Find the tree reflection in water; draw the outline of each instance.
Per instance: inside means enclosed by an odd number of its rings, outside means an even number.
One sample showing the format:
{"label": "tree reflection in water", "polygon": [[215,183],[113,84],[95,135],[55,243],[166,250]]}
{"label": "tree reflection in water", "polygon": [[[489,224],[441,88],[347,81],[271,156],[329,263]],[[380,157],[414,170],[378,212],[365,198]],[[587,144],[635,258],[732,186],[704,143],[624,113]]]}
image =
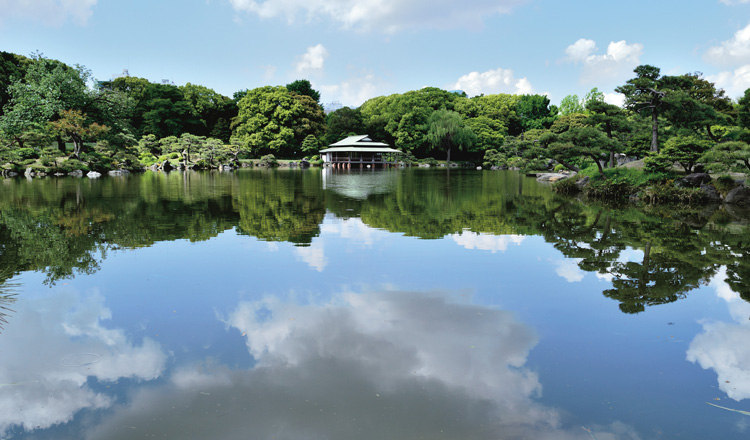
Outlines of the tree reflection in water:
{"label": "tree reflection in water", "polygon": [[[685,212],[649,213],[634,208],[620,209],[585,204],[577,200],[557,196],[547,187],[517,173],[432,170],[368,170],[327,177],[321,170],[307,170],[245,170],[235,173],[156,173],[96,181],[70,179],[6,180],[0,199],[0,263],[12,275],[28,269],[45,272],[48,284],[77,274],[95,273],[108,253],[118,249],[149,246],[157,242],[184,239],[195,241],[207,240],[229,229],[264,240],[290,242],[298,246],[308,246],[319,233],[326,212],[343,219],[357,217],[370,227],[425,239],[436,239],[468,231],[479,234],[541,236],[565,256],[576,261],[581,270],[597,273],[613,282],[602,294],[619,302],[623,313],[639,313],[649,306],[676,301],[709,280],[721,268],[726,266],[727,284],[745,300],[750,300],[750,267],[745,263],[748,222],[738,221],[736,212],[720,207],[711,212]],[[343,191],[336,182],[355,182],[363,180],[355,192]],[[373,187],[372,182],[384,182],[384,187]]]}

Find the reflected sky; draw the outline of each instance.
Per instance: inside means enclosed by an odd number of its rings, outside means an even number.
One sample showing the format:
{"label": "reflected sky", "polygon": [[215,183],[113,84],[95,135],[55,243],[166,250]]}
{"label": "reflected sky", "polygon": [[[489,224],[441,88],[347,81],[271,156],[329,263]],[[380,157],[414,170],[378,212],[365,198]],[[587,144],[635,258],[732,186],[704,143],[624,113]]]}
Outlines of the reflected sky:
{"label": "reflected sky", "polygon": [[[722,246],[736,238],[741,249],[742,237],[692,235],[693,241],[673,243],[658,221],[646,222],[641,214],[625,213],[615,228],[615,213],[559,203],[538,187],[510,175],[455,173],[427,191],[431,174],[363,174],[359,196],[335,190],[358,175],[324,176],[289,171],[276,174],[214,176],[217,182],[203,180],[189,203],[180,198],[184,188],[162,197],[149,189],[147,207],[133,194],[125,214],[160,220],[157,231],[146,232],[152,223],[116,225],[123,217],[68,197],[71,211],[45,211],[46,236],[61,249],[83,249],[97,267],[83,266],[45,285],[52,265],[56,250],[35,261],[33,251],[7,248],[0,255],[6,263],[14,258],[37,270],[17,270],[18,294],[0,337],[0,438],[77,439],[188,438],[348,439],[353,438],[579,439],[746,438],[750,416],[707,406],[706,402],[750,412],[749,303],[725,279],[742,276],[743,265],[714,267]],[[18,187],[13,209],[0,210],[0,239],[43,247],[29,230],[40,222],[22,207],[30,187]],[[623,313],[621,306],[631,302],[645,305],[641,313]],[[653,292],[651,275],[676,275],[658,279],[667,289]],[[669,284],[684,280],[694,286],[686,295]],[[88,186],[104,185],[125,185],[127,181],[103,180]],[[633,281],[613,293],[615,279]],[[407,178],[415,179],[421,189],[409,191]],[[72,212],[80,216],[74,221],[61,221]],[[511,184],[494,189],[506,177]]]}

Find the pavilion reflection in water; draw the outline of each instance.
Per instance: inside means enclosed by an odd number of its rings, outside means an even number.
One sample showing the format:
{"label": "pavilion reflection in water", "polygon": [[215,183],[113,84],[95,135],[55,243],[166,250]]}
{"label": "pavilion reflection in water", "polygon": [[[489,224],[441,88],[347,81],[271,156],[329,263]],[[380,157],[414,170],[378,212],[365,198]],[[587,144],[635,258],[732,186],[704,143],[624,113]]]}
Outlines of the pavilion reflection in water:
{"label": "pavilion reflection in water", "polygon": [[387,194],[393,192],[397,186],[398,178],[398,172],[395,170],[376,170],[372,169],[358,170],[352,170],[324,168],[322,172],[322,188],[325,190],[330,190],[338,194],[352,199],[365,200],[371,195],[380,194]]}

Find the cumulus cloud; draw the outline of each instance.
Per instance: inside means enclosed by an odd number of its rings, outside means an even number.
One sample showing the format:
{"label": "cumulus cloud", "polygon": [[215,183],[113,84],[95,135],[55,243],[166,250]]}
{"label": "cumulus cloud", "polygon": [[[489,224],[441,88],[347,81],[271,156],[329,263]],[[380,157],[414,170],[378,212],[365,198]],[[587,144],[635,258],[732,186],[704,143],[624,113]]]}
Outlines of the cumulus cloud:
{"label": "cumulus cloud", "polygon": [[731,39],[724,41],[717,46],[712,47],[707,50],[703,58],[710,62],[719,65],[733,65],[750,63],[750,24],[744,28],[737,31]]}
{"label": "cumulus cloud", "polygon": [[316,44],[318,45],[308,47],[306,53],[300,56],[295,66],[296,72],[299,74],[305,74],[323,70],[325,60],[329,54],[326,48],[321,44]]}
{"label": "cumulus cloud", "polygon": [[731,71],[726,71],[713,75],[707,75],[706,79],[715,83],[717,87],[725,90],[729,96],[736,97],[742,96],[747,89],[750,88],[750,64],[747,64]]}
{"label": "cumulus cloud", "polygon": [[728,397],[738,401],[750,398],[750,348],[746,342],[750,336],[750,323],[747,318],[750,313],[750,304],[740,298],[738,294],[732,291],[726,282],[726,268],[724,267],[715,275],[710,284],[715,290],[717,296],[726,301],[731,315],[735,322],[708,322],[703,324],[703,332],[694,338],[687,351],[687,360],[698,364],[705,369],[713,369],[717,375],[718,386]]}
{"label": "cumulus cloud", "polygon": [[290,24],[301,18],[311,20],[322,18],[332,20],[347,28],[368,31],[372,30],[391,33],[410,28],[475,28],[482,25],[482,20],[491,15],[508,14],[517,6],[527,1],[525,0],[478,0],[468,3],[463,3],[446,0],[431,1],[427,0],[229,0],[235,10],[255,14],[262,18],[284,17]]}
{"label": "cumulus cloud", "polygon": [[354,108],[358,107],[367,100],[379,95],[379,85],[380,81],[371,73],[364,73],[366,74],[352,76],[337,84],[325,84],[320,86],[321,95],[325,97],[325,102],[336,101],[340,102],[344,105]]}
{"label": "cumulus cloud", "polygon": [[3,354],[3,368],[0,372],[0,383],[17,385],[4,387],[0,397],[0,436],[5,437],[5,433],[16,425],[28,431],[45,428],[70,421],[80,410],[107,408],[114,403],[113,397],[89,388],[89,381],[114,382],[121,379],[151,380],[160,376],[164,370],[167,356],[155,341],[145,338],[139,346],[131,342],[122,330],[107,328],[101,323],[111,317],[111,311],[104,306],[102,298],[97,295],[81,300],[75,295],[64,295],[53,298],[17,303],[14,319],[25,324],[24,326],[8,326],[0,339],[0,350]]}
{"label": "cumulus cloud", "polygon": [[585,84],[598,84],[602,82],[608,82],[619,79],[630,74],[634,68],[640,64],[640,58],[643,52],[643,45],[637,43],[629,44],[624,40],[609,43],[605,54],[597,54],[598,50],[595,41],[588,39],[579,39],[565,49],[565,61],[582,65],[583,71],[579,80]]}
{"label": "cumulus cloud", "polygon": [[556,273],[567,281],[570,282],[580,282],[584,277],[584,273],[582,269],[577,265],[583,259],[565,259],[555,262],[556,269]]}
{"label": "cumulus cloud", "polygon": [[295,247],[294,251],[296,258],[308,264],[313,269],[319,272],[323,272],[328,263],[328,261],[325,255],[324,248],[320,241],[315,241],[309,246],[303,246]]}
{"label": "cumulus cloud", "polygon": [[0,22],[7,18],[28,19],[41,22],[47,25],[59,26],[69,19],[71,19],[78,24],[82,25],[86,23],[93,13],[92,9],[96,4],[98,0],[0,0],[0,11],[2,11],[2,15],[0,15]]}
{"label": "cumulus cloud", "polygon": [[458,244],[468,249],[490,250],[493,253],[506,251],[509,245],[520,245],[526,237],[518,235],[504,235],[498,236],[490,234],[480,233],[465,231],[460,234],[453,234],[449,236]]}
{"label": "cumulus cloud", "polygon": [[250,369],[234,369],[209,361],[182,366],[159,387],[144,387],[132,394],[132,400],[116,408],[84,436],[92,440],[112,438],[114,432],[126,436],[193,439],[205,438],[230,439],[246,437],[250,426],[253,437],[286,439],[311,438],[375,440],[385,438],[529,438],[544,440],[584,440],[595,434],[598,438],[640,438],[632,428],[616,422],[589,434],[578,426],[565,430],[555,409],[536,402],[542,387],[535,372],[526,365],[529,353],[538,341],[535,332],[505,310],[455,301],[454,293],[393,291],[363,294],[341,293],[328,302],[301,304],[276,298],[240,303],[224,322],[241,333],[256,364]]}
{"label": "cumulus cloud", "polygon": [[521,94],[529,94],[533,93],[533,87],[527,78],[516,79],[511,69],[505,69],[500,68],[483,72],[474,72],[461,76],[451,88],[463,90],[470,96],[474,96],[482,94],[496,94],[500,93]]}
{"label": "cumulus cloud", "polygon": [[375,240],[375,236],[381,234],[381,232],[364,224],[360,218],[340,219],[332,215],[324,221],[321,227],[321,232],[325,234],[336,235],[347,239],[347,243],[353,243],[358,244],[363,248],[371,247]]}

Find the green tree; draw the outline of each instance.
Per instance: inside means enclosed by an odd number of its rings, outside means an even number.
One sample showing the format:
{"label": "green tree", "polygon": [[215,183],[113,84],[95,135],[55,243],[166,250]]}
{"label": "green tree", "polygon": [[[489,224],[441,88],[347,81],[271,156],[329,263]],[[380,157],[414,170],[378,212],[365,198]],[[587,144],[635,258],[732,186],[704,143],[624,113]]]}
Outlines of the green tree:
{"label": "green tree", "polygon": [[461,115],[454,111],[443,109],[434,111],[428,121],[429,127],[427,138],[431,145],[436,148],[447,152],[447,162],[450,163],[451,149],[454,147],[461,149],[471,148],[476,141],[476,136],[471,129],[464,124]]}
{"label": "green tree", "polygon": [[99,136],[107,131],[108,127],[100,125],[88,119],[86,115],[79,110],[64,110],[60,112],[60,119],[49,123],[54,133],[66,136],[70,138],[74,145],[74,150],[71,157],[79,159],[84,149],[84,140],[94,140]]}
{"label": "green tree", "polygon": [[320,106],[315,103],[311,97],[290,92],[284,87],[275,87],[267,86],[248,91],[246,95],[239,101],[239,113],[234,123],[233,138],[254,155],[259,156],[270,153],[280,156],[290,156],[296,153],[303,140],[307,135],[312,134],[318,137],[322,134],[324,127],[324,114]]}
{"label": "green tree", "polygon": [[313,88],[309,80],[305,79],[300,79],[286,85],[288,91],[296,93],[300,95],[305,95],[310,97],[320,106],[320,93]]}
{"label": "green tree", "polygon": [[546,96],[540,95],[523,95],[517,103],[515,112],[520,120],[520,131],[516,130],[511,130],[511,134],[517,135],[524,131],[535,129],[542,129],[549,128],[556,118],[558,111],[554,106],[550,107],[550,101]]}
{"label": "green tree", "polygon": [[320,143],[314,135],[311,134],[306,137],[302,143],[301,148],[302,152],[307,155],[313,154],[317,154],[320,149]]}
{"label": "green tree", "polygon": [[750,87],[744,93],[742,97],[738,101],[737,110],[738,114],[737,121],[739,126],[747,130],[750,130]]}
{"label": "green tree", "polygon": [[612,142],[612,147],[609,157],[609,166],[614,167],[614,156],[617,151],[622,149],[621,139],[631,132],[631,127],[624,112],[620,107],[601,101],[590,101],[587,105],[587,110],[590,114],[585,121],[585,124],[596,127],[603,131]]}
{"label": "green tree", "polygon": [[14,82],[25,77],[25,72],[32,60],[26,57],[8,52],[0,51],[0,117],[3,113],[3,108],[10,102],[9,86]]}
{"label": "green tree", "polygon": [[556,139],[549,144],[550,151],[553,157],[559,162],[569,168],[578,171],[578,168],[569,163],[577,157],[584,156],[593,160],[597,166],[601,176],[606,179],[603,169],[602,163],[606,158],[610,148],[612,141],[608,138],[600,131],[595,128],[588,126],[575,127],[556,137]]}
{"label": "green tree", "polygon": [[185,100],[189,103],[192,108],[193,113],[199,121],[199,125],[193,134],[218,138],[227,142],[231,134],[230,122],[237,114],[237,107],[235,102],[231,99],[218,93],[211,89],[204,86],[188,83],[184,86],[179,87]]}
{"label": "green tree", "polygon": [[189,165],[191,162],[191,153],[194,151],[199,151],[205,142],[205,138],[200,136],[193,135],[189,133],[184,133],[178,138],[178,143],[179,147],[183,149],[182,154],[185,161],[185,165]]}
{"label": "green tree", "polygon": [[750,144],[742,141],[732,141],[728,142],[721,142],[717,144],[707,152],[700,160],[708,162],[720,163],[729,170],[734,169],[738,162],[742,163],[746,168],[746,172],[750,172]]}
{"label": "green tree", "polygon": [[365,134],[366,132],[362,115],[359,109],[352,109],[348,107],[344,107],[326,115],[326,131],[323,139],[324,145],[330,145],[350,135]]}
{"label": "green tree", "polygon": [[669,159],[670,161],[679,163],[687,173],[691,173],[694,166],[697,162],[711,147],[711,142],[701,139],[694,135],[686,136],[678,135],[668,139],[660,154]]}
{"label": "green tree", "polygon": [[635,68],[636,77],[629,80],[623,85],[616,88],[617,93],[622,93],[625,97],[625,106],[630,109],[642,115],[650,117],[652,130],[650,151],[655,152],[659,151],[658,133],[659,125],[658,119],[661,111],[664,105],[664,98],[667,93],[662,87],[660,72],[659,68],[648,65],[642,65]]}
{"label": "green tree", "polygon": [[564,97],[561,101],[559,106],[559,110],[560,114],[564,116],[577,113],[584,113],[585,111],[584,102],[580,100],[577,95],[573,94]]}

